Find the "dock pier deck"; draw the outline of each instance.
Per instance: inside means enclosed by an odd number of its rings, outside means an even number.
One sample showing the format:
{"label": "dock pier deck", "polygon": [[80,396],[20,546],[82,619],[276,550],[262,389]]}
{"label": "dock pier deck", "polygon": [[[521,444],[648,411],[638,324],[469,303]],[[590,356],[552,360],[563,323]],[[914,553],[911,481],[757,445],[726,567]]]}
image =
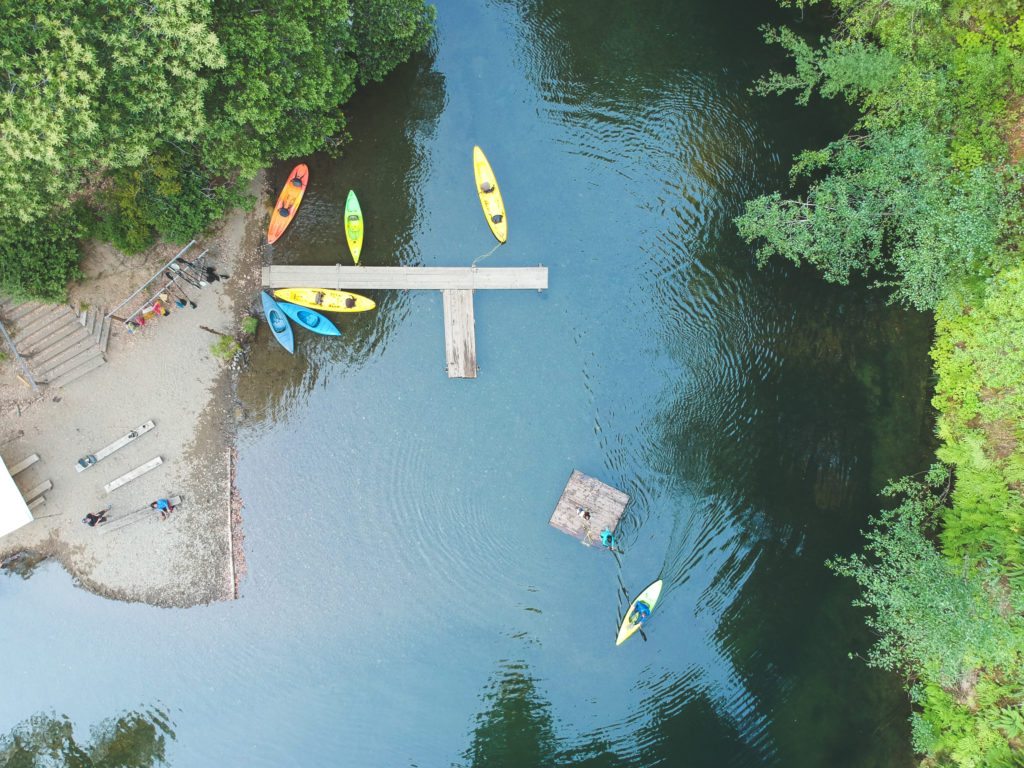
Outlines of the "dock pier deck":
{"label": "dock pier deck", "polygon": [[546,267],[479,268],[475,267],[438,267],[308,266],[274,265],[262,269],[262,284],[272,290],[278,288],[328,288],[342,290],[441,290],[443,298],[447,371],[449,378],[475,378],[477,373],[474,312],[472,295],[475,290],[545,290],[548,286],[548,271]]}

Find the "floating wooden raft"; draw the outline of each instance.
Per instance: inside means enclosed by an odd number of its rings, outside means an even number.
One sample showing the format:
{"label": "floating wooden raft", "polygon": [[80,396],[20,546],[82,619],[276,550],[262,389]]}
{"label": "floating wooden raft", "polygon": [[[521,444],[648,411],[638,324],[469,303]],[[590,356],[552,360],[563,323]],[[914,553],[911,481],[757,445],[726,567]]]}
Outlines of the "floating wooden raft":
{"label": "floating wooden raft", "polygon": [[[574,469],[549,521],[551,526],[576,538],[588,546],[601,545],[600,532],[606,528],[614,533],[629,501],[629,495],[579,471]],[[580,509],[589,513],[589,520],[581,514]]]}

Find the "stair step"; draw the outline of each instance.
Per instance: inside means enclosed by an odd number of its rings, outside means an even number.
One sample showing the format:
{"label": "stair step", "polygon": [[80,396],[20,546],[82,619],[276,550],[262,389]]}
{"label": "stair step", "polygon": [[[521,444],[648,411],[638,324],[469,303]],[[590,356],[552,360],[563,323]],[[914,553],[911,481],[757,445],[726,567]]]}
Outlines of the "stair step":
{"label": "stair step", "polygon": [[49,479],[23,493],[23,497],[26,501],[30,501],[45,492],[52,489],[52,483]]}
{"label": "stair step", "polygon": [[111,330],[112,318],[105,315],[102,325],[100,337],[98,344],[100,351],[104,353],[106,352],[109,341],[110,332]]}
{"label": "stair step", "polygon": [[87,311],[85,327],[86,332],[91,336],[93,333],[96,325],[97,317],[96,309],[90,308]]}
{"label": "stair step", "polygon": [[31,314],[42,308],[53,306],[54,305],[43,304],[35,302],[28,302],[19,305],[12,310],[8,317],[9,321],[13,324],[21,320],[25,320]]}
{"label": "stair step", "polygon": [[16,345],[21,353],[27,357],[35,356],[51,345],[59,341],[65,336],[79,329],[74,319],[70,314],[63,317],[56,318],[51,325],[44,329],[40,333],[34,334],[29,338],[16,341]]}
{"label": "stair step", "polygon": [[51,305],[44,311],[33,313],[23,321],[19,321],[15,323],[16,331],[13,337],[18,344],[26,342],[37,333],[41,330],[45,329],[52,321],[61,315],[66,308],[60,306],[54,307]]}
{"label": "stair step", "polygon": [[55,321],[62,320],[71,313],[67,307],[57,307],[47,311],[33,314],[29,322],[16,324],[16,334],[12,337],[20,344],[25,344],[52,325]]}
{"label": "stair step", "polygon": [[84,350],[73,356],[69,357],[59,364],[52,367],[44,374],[40,374],[39,378],[47,383],[51,383],[55,380],[63,376],[81,365],[94,358],[98,358],[102,359],[102,354],[91,344]]}
{"label": "stair step", "polygon": [[90,352],[100,353],[90,338],[80,333],[77,337],[77,343],[67,348],[62,352],[44,363],[40,363],[32,366],[36,377],[44,381],[55,378],[54,371],[66,363],[81,355]]}
{"label": "stair step", "polygon": [[47,346],[31,353],[28,358],[31,366],[42,369],[46,368],[51,360],[79,342],[88,338],[78,324],[74,324],[70,331],[59,339],[55,340]]}
{"label": "stair step", "polygon": [[89,362],[82,365],[70,371],[59,378],[47,383],[49,386],[57,388],[65,386],[89,372],[106,363],[102,355],[98,355],[94,358],[91,358]]}
{"label": "stair step", "polygon": [[13,477],[33,464],[40,460],[38,454],[31,454],[29,457],[8,468],[8,472],[12,478]]}

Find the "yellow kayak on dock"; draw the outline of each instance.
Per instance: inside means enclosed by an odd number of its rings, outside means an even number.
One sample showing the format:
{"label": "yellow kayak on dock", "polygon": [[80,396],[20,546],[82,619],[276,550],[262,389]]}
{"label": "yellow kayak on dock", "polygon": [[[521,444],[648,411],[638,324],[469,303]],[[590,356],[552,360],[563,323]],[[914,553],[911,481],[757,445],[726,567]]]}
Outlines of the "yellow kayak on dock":
{"label": "yellow kayak on dock", "polygon": [[274,290],[274,297],[280,300],[305,307],[322,311],[339,312],[361,312],[374,309],[376,305],[374,301],[364,296],[346,291],[331,289],[305,288],[286,288]]}
{"label": "yellow kayak on dock", "polygon": [[507,239],[507,220],[502,197],[493,171],[485,155],[479,146],[474,146],[473,153],[474,174],[478,193],[485,217],[492,232],[499,242],[505,243]]}

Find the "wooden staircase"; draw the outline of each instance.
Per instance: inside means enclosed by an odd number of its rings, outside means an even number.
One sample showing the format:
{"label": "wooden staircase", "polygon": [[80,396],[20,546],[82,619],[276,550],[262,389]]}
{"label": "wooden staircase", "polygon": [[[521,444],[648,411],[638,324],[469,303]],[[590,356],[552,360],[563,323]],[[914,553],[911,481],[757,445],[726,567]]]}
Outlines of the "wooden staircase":
{"label": "wooden staircase", "polygon": [[110,318],[105,318],[100,310],[92,308],[77,314],[68,304],[44,304],[32,302],[17,304],[6,301],[0,304],[0,315],[10,331],[17,352],[25,359],[32,375],[38,384],[45,384],[51,387],[62,387],[104,364],[110,329]]}

